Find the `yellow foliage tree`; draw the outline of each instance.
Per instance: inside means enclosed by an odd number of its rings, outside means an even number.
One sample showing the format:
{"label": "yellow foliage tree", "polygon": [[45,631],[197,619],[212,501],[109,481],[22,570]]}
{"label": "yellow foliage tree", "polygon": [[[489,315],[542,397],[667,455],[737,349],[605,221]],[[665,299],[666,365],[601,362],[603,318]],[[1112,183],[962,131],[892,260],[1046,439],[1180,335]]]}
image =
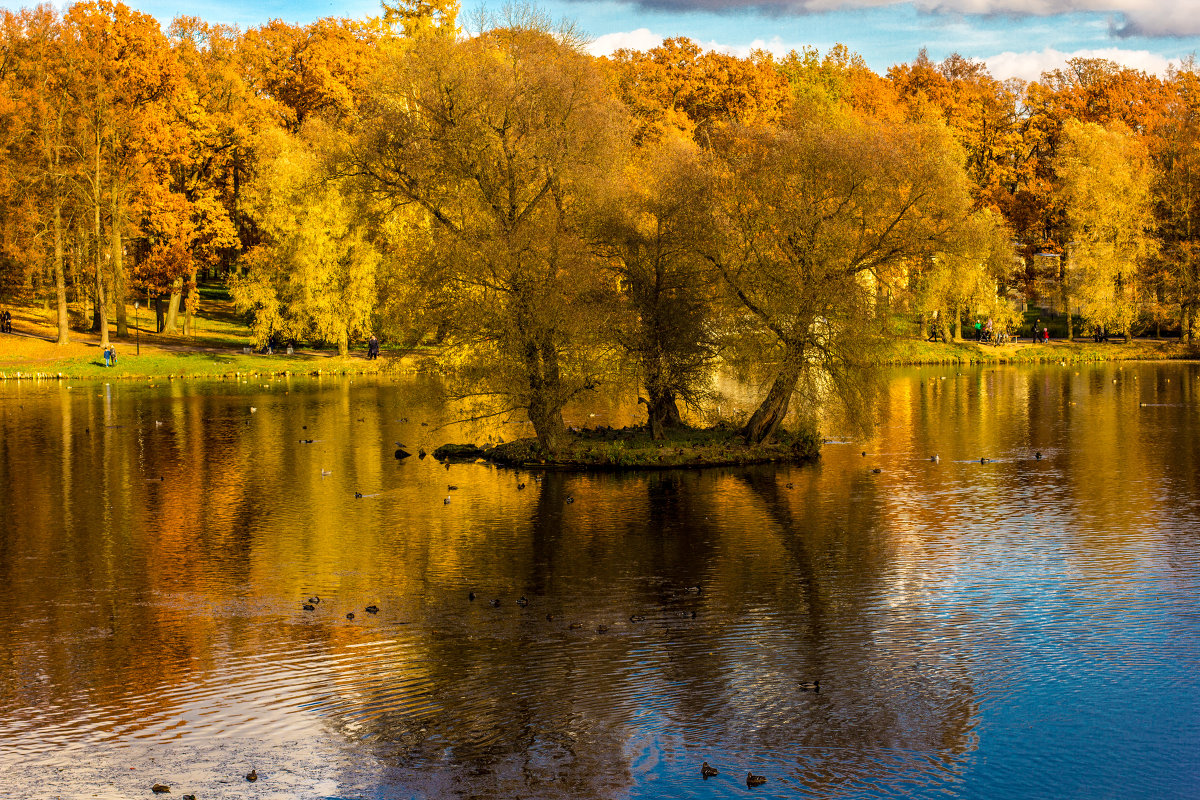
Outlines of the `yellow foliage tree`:
{"label": "yellow foliage tree", "polygon": [[1069,120],[1063,126],[1063,141],[1056,166],[1059,195],[1064,205],[1071,241],[1067,247],[1063,293],[1069,308],[1076,303],[1085,322],[1097,327],[1129,334],[1139,315],[1139,271],[1153,252],[1151,189],[1153,170],[1145,144],[1120,122],[1106,126]]}

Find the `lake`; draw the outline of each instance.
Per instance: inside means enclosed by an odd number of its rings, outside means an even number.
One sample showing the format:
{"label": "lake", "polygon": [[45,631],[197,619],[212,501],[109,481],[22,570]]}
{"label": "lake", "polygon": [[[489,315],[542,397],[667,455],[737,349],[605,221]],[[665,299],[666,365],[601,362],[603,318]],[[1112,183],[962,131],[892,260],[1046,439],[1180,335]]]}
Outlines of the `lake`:
{"label": "lake", "polygon": [[[1137,364],[911,368],[892,371],[878,434],[867,442],[833,439],[816,465],[628,473],[522,473],[480,465],[443,465],[415,453],[445,442],[527,435],[529,426],[491,421],[483,428],[448,424],[432,377],[0,383],[0,795],[15,798],[148,798],[155,782],[202,798],[820,798],[1200,797],[1200,364]],[[573,412],[572,424],[627,424],[639,411],[616,401]],[[768,781],[747,789],[748,770]],[[721,772],[702,780],[703,760]],[[397,442],[415,454],[397,461]]]}

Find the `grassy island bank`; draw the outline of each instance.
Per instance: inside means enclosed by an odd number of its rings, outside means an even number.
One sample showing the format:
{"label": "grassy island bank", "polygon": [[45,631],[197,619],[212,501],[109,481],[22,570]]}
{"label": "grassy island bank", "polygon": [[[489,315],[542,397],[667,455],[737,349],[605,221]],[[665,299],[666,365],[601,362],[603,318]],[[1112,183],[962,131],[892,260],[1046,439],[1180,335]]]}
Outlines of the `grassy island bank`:
{"label": "grassy island bank", "polygon": [[798,463],[819,458],[820,440],[813,434],[782,431],[772,440],[762,444],[747,444],[736,429],[726,426],[716,426],[702,429],[687,427],[668,430],[663,440],[654,440],[647,426],[617,428],[607,427],[579,430],[566,445],[553,454],[545,452],[533,437],[486,447],[467,444],[447,444],[434,451],[433,456],[442,462],[470,462],[481,460],[502,466],[547,469],[611,470],[616,469],[662,469],[744,465],[766,463]]}

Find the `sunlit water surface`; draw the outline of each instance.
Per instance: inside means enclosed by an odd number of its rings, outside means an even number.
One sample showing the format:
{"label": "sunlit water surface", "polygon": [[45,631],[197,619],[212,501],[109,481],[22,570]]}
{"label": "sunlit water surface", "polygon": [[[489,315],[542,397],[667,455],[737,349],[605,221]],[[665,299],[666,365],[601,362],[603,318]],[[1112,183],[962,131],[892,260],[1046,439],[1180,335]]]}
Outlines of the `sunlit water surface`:
{"label": "sunlit water surface", "polygon": [[[1116,797],[1200,797],[1200,368],[1190,364],[1076,367],[925,368],[894,372],[876,440],[827,444],[820,464],[681,472],[542,475],[392,456],[398,441],[414,452],[450,440],[523,435],[520,424],[469,431],[447,426],[426,378],[83,384],[6,382],[0,392],[0,797],[149,797],[152,783],[210,798]],[[575,422],[626,424],[637,410],[616,405],[577,411]],[[747,770],[767,777],[765,786],[747,789]],[[701,780],[703,759],[722,774]]]}

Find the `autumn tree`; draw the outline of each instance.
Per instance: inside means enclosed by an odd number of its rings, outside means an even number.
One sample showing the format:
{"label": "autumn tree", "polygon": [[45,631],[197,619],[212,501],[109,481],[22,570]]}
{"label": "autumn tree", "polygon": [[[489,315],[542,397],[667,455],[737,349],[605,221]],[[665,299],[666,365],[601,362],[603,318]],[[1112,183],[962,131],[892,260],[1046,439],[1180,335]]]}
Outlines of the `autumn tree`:
{"label": "autumn tree", "polygon": [[961,324],[965,314],[983,314],[993,319],[999,330],[1017,323],[1014,301],[1002,290],[1012,269],[1015,256],[1010,239],[1011,234],[1001,217],[986,207],[973,213],[954,226],[920,264],[908,270],[914,306],[921,316],[921,336],[926,337],[930,323],[946,340],[962,338]]}
{"label": "autumn tree", "polygon": [[939,64],[933,64],[923,50],[913,62],[893,66],[887,74],[910,121],[937,119],[945,123],[963,150],[976,204],[1004,213],[1010,209],[1021,158],[1020,113],[1018,108],[1019,86],[1011,82],[1000,82],[991,77],[984,63],[953,54]]}
{"label": "autumn tree", "polygon": [[1169,74],[1168,82],[1171,92],[1169,111],[1148,142],[1155,168],[1152,191],[1155,219],[1155,234],[1158,247],[1151,260],[1149,303],[1156,324],[1172,317],[1179,324],[1182,338],[1193,341],[1200,311],[1200,77],[1194,63],[1189,62]]}
{"label": "autumn tree", "polygon": [[[129,190],[137,182],[139,173],[165,145],[171,134],[165,101],[178,88],[178,68],[165,37],[154,18],[109,0],[75,4],[67,11],[65,19],[70,39],[69,51],[74,75],[69,87],[76,112],[76,148],[87,167],[78,173],[77,187],[91,209],[92,247],[96,285],[96,325],[103,345],[108,343],[107,300],[103,267],[108,252],[119,335],[126,335],[124,246],[125,210]],[[109,220],[107,249],[103,245],[102,221]]]}
{"label": "autumn tree", "polygon": [[874,384],[873,344],[879,343],[886,314],[875,312],[879,288],[900,280],[903,270],[938,248],[970,207],[960,153],[943,127],[925,125],[872,126],[846,114],[829,113],[800,119],[775,129],[729,128],[716,143],[710,192],[715,199],[716,244],[705,253],[741,306],[747,346],[753,347],[753,361],[769,370],[769,389],[742,432],[749,441],[760,442],[774,434],[786,415],[794,395],[800,394],[804,416],[830,403],[841,406],[851,424],[866,425]]}
{"label": "autumn tree", "polygon": [[614,330],[618,341],[631,360],[642,388],[653,439],[663,439],[666,430],[682,424],[680,403],[698,409],[707,401],[713,363],[718,351],[716,296],[710,270],[697,245],[708,236],[706,193],[698,147],[678,136],[644,147],[631,161],[621,188],[596,218],[596,246],[605,256],[617,280],[620,312]]}
{"label": "autumn tree", "polygon": [[0,127],[7,133],[0,142],[8,157],[0,159],[0,184],[8,183],[6,210],[0,210],[0,232],[9,246],[9,263],[15,264],[24,257],[30,270],[39,260],[44,262],[54,290],[58,345],[69,341],[66,283],[64,209],[70,210],[69,176],[75,162],[70,145],[70,107],[67,87],[73,75],[63,53],[63,26],[57,13],[48,5],[14,14],[5,13],[3,29],[3,53],[0,57]]}
{"label": "autumn tree", "polygon": [[1151,253],[1151,166],[1145,145],[1119,122],[1107,127],[1068,119],[1063,128],[1064,140],[1056,167],[1059,180],[1058,190],[1065,209],[1071,241],[1068,246],[1063,294],[1068,310],[1076,303],[1085,322],[1129,335],[1139,313],[1139,272]]}
{"label": "autumn tree", "polygon": [[259,96],[274,101],[277,119],[291,132],[298,132],[310,116],[319,116],[331,122],[345,121],[353,116],[375,61],[379,32],[371,25],[346,19],[324,18],[304,26],[292,25],[276,19],[263,26],[247,31],[241,42],[239,58],[251,87]]}
{"label": "autumn tree", "polygon": [[461,42],[442,36],[423,36],[396,51],[380,75],[355,158],[356,168],[377,194],[393,203],[415,204],[430,217],[450,255],[438,277],[454,291],[456,329],[447,341],[462,358],[463,374],[479,376],[474,392],[497,400],[501,407],[525,409],[543,447],[555,451],[566,435],[562,412],[565,403],[595,384],[603,362],[599,356],[606,325],[591,312],[594,299],[607,291],[594,254],[581,230],[588,201],[605,182],[619,155],[625,127],[621,110],[606,90],[601,74],[570,32],[551,33],[542,20],[525,16]]}
{"label": "autumn tree", "polygon": [[787,106],[788,96],[786,79],[775,69],[769,54],[757,52],[747,59],[702,49],[694,41],[681,37],[666,40],[660,45],[647,51],[619,50],[604,62],[618,96],[629,110],[635,122],[634,139],[638,142],[659,140],[667,130],[679,131],[689,136],[702,135],[714,125],[728,123],[765,124],[777,121]]}
{"label": "autumn tree", "polygon": [[243,273],[230,279],[231,293],[240,310],[251,312],[256,340],[263,345],[273,337],[314,339],[335,342],[341,355],[347,355],[350,340],[368,334],[377,297],[375,279],[381,256],[372,241],[368,213],[360,205],[361,196],[350,193],[330,169],[330,151],[335,149],[340,135],[316,119],[306,124],[299,137],[291,137],[280,131],[264,143],[264,170],[249,191],[264,240],[240,259]]}
{"label": "autumn tree", "polygon": [[799,51],[794,50],[774,62],[777,71],[787,79],[792,103],[802,114],[804,109],[812,109],[819,113],[826,109],[836,109],[882,124],[904,121],[905,114],[893,84],[870,69],[861,55],[853,52],[843,44],[836,44],[823,55],[814,47],[806,47]]}

